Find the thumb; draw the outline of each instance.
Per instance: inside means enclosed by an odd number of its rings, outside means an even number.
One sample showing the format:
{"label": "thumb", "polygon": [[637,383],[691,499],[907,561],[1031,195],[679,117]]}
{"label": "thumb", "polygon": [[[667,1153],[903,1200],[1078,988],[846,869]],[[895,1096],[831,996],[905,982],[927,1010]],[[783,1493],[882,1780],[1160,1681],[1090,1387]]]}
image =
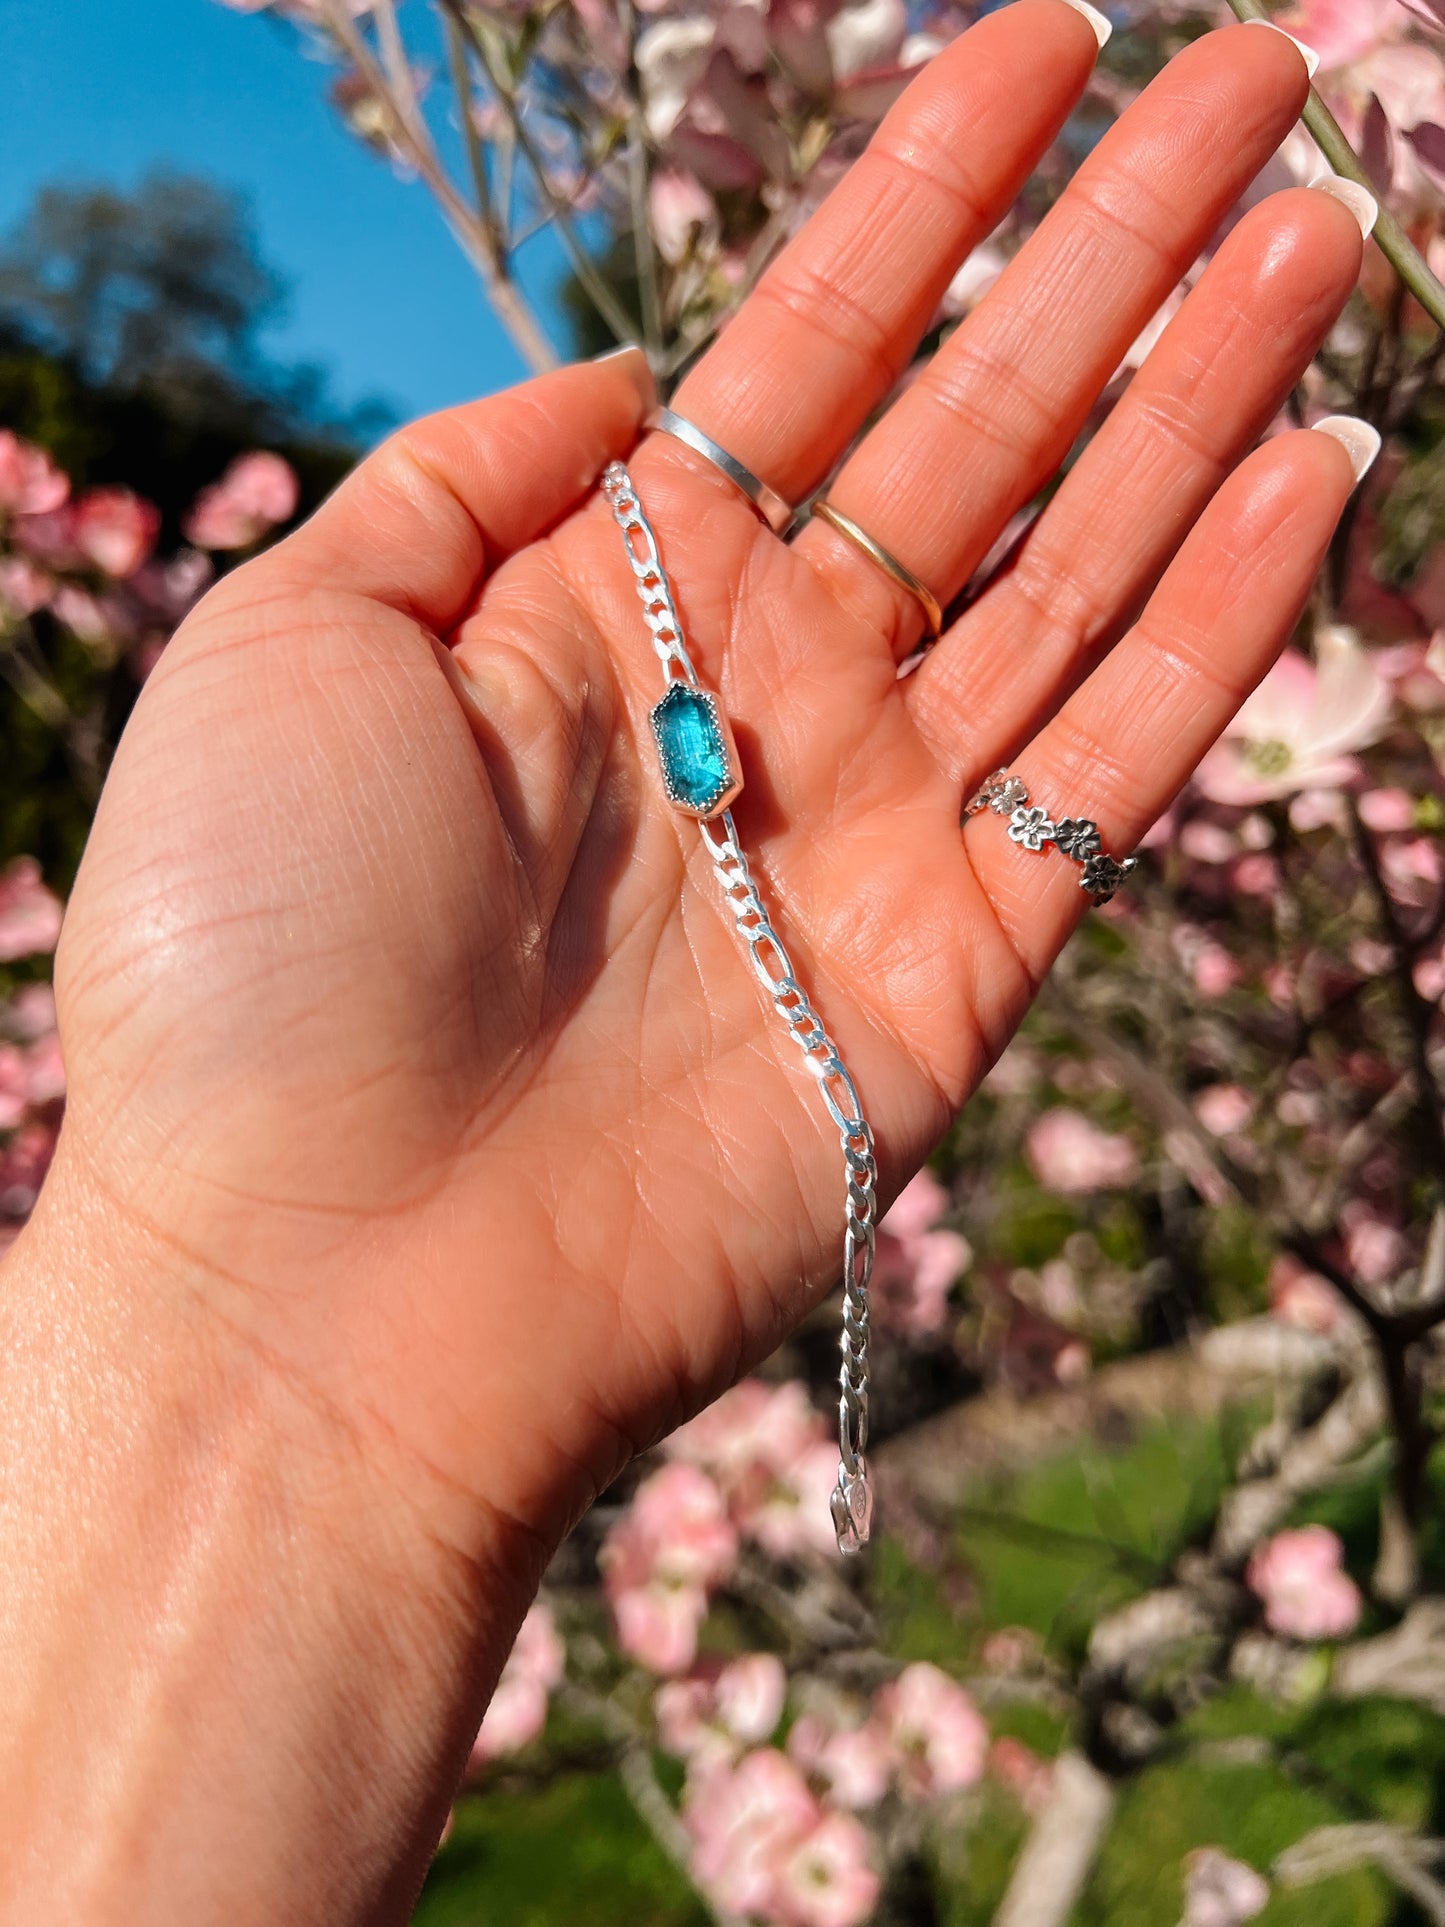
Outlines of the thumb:
{"label": "thumb", "polygon": [[505,556],[545,533],[586,494],[608,461],[628,454],[657,396],[643,351],[629,346],[598,359],[555,370],[486,399],[434,414],[401,429],[359,465],[302,528],[270,552],[263,562],[309,589],[332,586],[391,605],[444,635],[465,615],[483,579]]}

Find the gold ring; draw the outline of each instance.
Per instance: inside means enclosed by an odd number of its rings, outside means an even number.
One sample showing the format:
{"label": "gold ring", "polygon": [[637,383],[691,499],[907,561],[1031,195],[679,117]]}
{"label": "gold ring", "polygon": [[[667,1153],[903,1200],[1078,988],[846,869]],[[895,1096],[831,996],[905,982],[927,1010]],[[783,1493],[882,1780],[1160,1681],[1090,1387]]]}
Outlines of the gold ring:
{"label": "gold ring", "polygon": [[823,520],[839,534],[854,544],[920,604],[925,614],[928,638],[938,638],[943,626],[943,612],[938,600],[927,586],[854,521],[823,498],[813,502],[811,513]]}

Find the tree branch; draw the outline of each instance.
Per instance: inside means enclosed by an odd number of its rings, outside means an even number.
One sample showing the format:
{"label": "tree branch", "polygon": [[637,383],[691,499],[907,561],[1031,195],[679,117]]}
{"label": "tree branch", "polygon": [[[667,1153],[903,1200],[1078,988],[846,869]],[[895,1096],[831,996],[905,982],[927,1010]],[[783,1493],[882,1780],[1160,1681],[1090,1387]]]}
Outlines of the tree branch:
{"label": "tree branch", "polygon": [[[634,331],[632,319],[601,275],[576,232],[571,210],[555,189],[526,127],[513,92],[496,70],[483,39],[459,0],[439,0],[440,7],[453,18],[473,49],[507,119],[518,148],[526,159],[578,280],[600,316],[619,343],[630,341]],[[334,6],[338,0],[324,0],[328,6]]]}
{"label": "tree branch", "polygon": [[992,1927],[1063,1927],[1081,1894],[1112,1817],[1115,1797],[1111,1783],[1080,1753],[1071,1751],[1061,1754],[1054,1765],[1052,1791],[1021,1852],[1003,1900]]}
{"label": "tree branch", "polygon": [[[1445,290],[1389,209],[1381,204],[1373,237],[1422,308],[1441,330],[1445,330]],[[1363,167],[1336,120],[1313,86],[1301,118],[1334,172],[1361,185],[1378,200],[1380,192]],[[1229,0],[1238,19],[1270,21],[1269,11],[1256,0]]]}
{"label": "tree branch", "polygon": [[432,193],[459,242],[483,282],[488,300],[528,366],[536,373],[558,365],[558,357],[506,267],[491,228],[463,200],[443,169],[419,111],[408,116],[405,104],[397,100],[363,35],[345,9],[344,0],[318,0],[324,23],[377,100],[385,104],[392,122],[392,138]]}

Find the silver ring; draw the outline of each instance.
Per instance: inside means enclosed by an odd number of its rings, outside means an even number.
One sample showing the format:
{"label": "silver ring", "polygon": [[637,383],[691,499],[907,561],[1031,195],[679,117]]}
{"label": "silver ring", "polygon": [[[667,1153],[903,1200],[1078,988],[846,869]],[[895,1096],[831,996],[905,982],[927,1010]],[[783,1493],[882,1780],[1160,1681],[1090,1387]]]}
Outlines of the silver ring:
{"label": "silver ring", "polygon": [[986,810],[1009,819],[1007,833],[1012,842],[1036,852],[1051,844],[1081,865],[1080,885],[1096,905],[1108,902],[1139,862],[1134,855],[1119,861],[1103,851],[1097,823],[1090,819],[1066,817],[1054,821],[1043,807],[1031,804],[1025,783],[1005,768],[995,771],[965,804],[961,817],[964,822]]}
{"label": "silver ring", "polygon": [[691,421],[667,407],[660,407],[647,419],[646,427],[672,436],[712,463],[743,493],[774,532],[781,536],[790,528],[795,518],[795,510],[776,492]]}

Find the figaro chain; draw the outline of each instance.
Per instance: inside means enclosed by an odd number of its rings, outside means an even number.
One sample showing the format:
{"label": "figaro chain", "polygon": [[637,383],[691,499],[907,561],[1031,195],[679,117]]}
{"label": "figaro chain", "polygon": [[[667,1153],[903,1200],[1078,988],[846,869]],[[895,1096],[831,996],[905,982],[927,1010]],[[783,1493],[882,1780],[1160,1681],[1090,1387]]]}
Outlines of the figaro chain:
{"label": "figaro chain", "polygon": [[[873,1139],[855,1084],[797,976],[753,878],[728,806],[742,785],[731,734],[714,694],[703,688],[687,650],[668,577],[661,562],[657,541],[626,467],[614,461],[600,484],[623,536],[647,626],[668,687],[650,715],[669,800],[695,817],[723,896],[732,913],[758,981],[803,1054],[839,1136],[846,1176],[842,1334],[838,1423],[840,1467],[829,1506],[840,1552],[856,1553],[869,1537],[872,1501],[866,1458],[869,1397],[869,1289],[875,1254],[876,1170]],[[680,722],[687,729],[689,746],[702,743],[712,787],[699,786],[678,764],[671,730]]]}

